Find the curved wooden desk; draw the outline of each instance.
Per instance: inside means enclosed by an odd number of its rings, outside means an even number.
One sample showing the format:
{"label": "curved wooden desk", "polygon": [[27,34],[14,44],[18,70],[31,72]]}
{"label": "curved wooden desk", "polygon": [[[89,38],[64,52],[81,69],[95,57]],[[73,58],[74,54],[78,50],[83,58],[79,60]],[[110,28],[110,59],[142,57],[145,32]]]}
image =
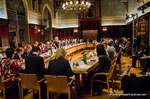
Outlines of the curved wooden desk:
{"label": "curved wooden desk", "polygon": [[[80,87],[82,84],[79,82],[81,82],[80,79],[81,76],[79,75],[84,75],[82,77],[87,74],[94,69],[95,69],[98,63],[99,62],[88,62],[88,65],[91,65],[91,67],[87,69],[83,69],[76,67],[78,66],[73,66],[73,70],[75,77],[75,84],[76,92],[79,93]],[[96,48],[96,44],[84,44],[80,45],[74,46],[70,48],[67,48],[66,51],[68,56],[75,52],[86,49],[87,48]],[[52,56],[47,58],[44,60],[46,64],[50,61],[49,60],[54,58],[55,56],[56,55],[52,55]],[[87,53],[87,56],[90,56],[88,54],[90,53]],[[90,58],[93,59],[93,57]]]}
{"label": "curved wooden desk", "polygon": [[[70,55],[75,52],[88,48],[95,48],[96,46],[96,44],[91,43],[89,44],[83,44],[74,46],[66,49],[66,55]],[[44,62],[47,64],[51,59],[54,59],[55,55],[53,53],[53,55],[45,59],[44,58]]]}

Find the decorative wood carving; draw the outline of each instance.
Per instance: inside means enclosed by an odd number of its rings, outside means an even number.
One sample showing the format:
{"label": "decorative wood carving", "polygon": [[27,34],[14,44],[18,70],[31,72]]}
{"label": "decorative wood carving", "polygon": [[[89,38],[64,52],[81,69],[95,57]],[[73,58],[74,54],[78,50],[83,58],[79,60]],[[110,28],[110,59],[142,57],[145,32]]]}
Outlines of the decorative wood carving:
{"label": "decorative wood carving", "polygon": [[38,10],[40,13],[40,6],[42,2],[42,0],[38,0]]}
{"label": "decorative wood carving", "polygon": [[54,10],[54,17],[56,17],[56,13],[61,6],[61,4],[62,0],[53,0],[54,4],[53,2]]}
{"label": "decorative wood carving", "polygon": [[0,25],[7,26],[8,26],[9,22],[9,20],[5,19],[1,19],[0,17]]}

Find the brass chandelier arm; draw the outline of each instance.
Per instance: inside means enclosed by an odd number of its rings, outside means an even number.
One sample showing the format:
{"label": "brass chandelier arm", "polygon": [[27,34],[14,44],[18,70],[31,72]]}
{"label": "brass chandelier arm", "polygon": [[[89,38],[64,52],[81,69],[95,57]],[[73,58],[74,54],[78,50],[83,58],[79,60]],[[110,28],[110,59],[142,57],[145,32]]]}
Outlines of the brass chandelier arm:
{"label": "brass chandelier arm", "polygon": [[76,13],[87,12],[88,10],[91,6],[91,2],[88,0],[69,0],[65,1],[62,5],[63,10],[64,10],[68,12],[72,12]]}

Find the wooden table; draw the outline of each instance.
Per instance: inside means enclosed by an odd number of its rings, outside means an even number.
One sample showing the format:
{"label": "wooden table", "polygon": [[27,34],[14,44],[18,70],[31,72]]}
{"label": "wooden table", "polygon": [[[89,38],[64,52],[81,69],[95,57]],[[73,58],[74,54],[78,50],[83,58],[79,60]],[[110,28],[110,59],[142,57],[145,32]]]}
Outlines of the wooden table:
{"label": "wooden table", "polygon": [[[73,67],[73,71],[75,75],[75,84],[76,92],[78,93],[80,89],[81,84],[80,81],[81,83],[80,79],[80,75],[82,75],[82,76],[87,74],[91,71],[96,68],[98,63],[96,62],[91,62],[87,64],[92,66],[91,67],[87,69],[83,69],[79,68],[76,66]],[[87,48],[94,48],[95,50],[96,44],[81,44],[83,45],[79,45],[71,47],[67,49],[66,50],[67,55],[71,55],[72,53],[77,52],[81,50],[85,50]],[[52,55],[52,56],[45,59],[44,61],[47,65],[52,58],[53,60],[55,55]],[[93,59],[92,56],[91,59]]]}
{"label": "wooden table", "polygon": [[[75,52],[86,49],[87,48],[95,48],[96,46],[96,44],[91,43],[89,44],[83,44],[74,46],[66,49],[66,55],[70,55]],[[55,56],[53,53],[53,55],[45,59],[44,60],[45,63],[49,62],[52,58],[53,60]]]}

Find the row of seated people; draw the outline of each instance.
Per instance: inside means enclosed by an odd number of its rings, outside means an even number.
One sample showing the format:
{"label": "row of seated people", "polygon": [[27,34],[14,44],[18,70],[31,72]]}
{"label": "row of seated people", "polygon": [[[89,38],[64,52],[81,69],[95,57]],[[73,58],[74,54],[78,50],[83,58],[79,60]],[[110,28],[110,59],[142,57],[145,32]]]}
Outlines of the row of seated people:
{"label": "row of seated people", "polygon": [[[140,97],[144,99],[146,98],[149,98],[149,93],[150,89],[149,85],[150,81],[150,77],[149,75],[145,76],[138,77],[134,74],[133,73],[129,75],[129,73],[132,67],[136,67],[136,61],[139,60],[140,60],[141,66],[143,66],[143,68],[141,74],[146,73],[147,69],[148,67],[149,69],[150,56],[149,52],[150,52],[149,48],[149,44],[145,42],[143,42],[141,43],[142,47],[142,50],[138,51],[136,51],[136,54],[134,54],[132,62],[132,66],[126,66],[126,67],[122,75],[121,84],[121,89],[122,89],[124,93],[128,94],[128,96],[130,96],[130,94],[139,94],[138,93],[142,94],[143,93],[145,97],[144,97]],[[116,49],[116,53],[117,52],[121,49],[123,49],[124,46],[120,46],[122,45],[121,41],[119,44],[118,41],[119,40],[115,40],[114,44],[112,44],[115,49]],[[103,38],[103,41],[111,42],[114,40],[107,38]],[[138,98],[138,96],[136,97],[136,95],[135,96],[135,97],[128,97],[129,98],[133,99]],[[111,59],[110,55],[108,54],[110,58]],[[127,96],[124,97],[123,95],[123,99]],[[99,78],[102,79],[102,77]],[[128,44],[130,43],[129,41]],[[123,40],[122,42],[124,42]],[[118,51],[117,50],[118,48]]]}
{"label": "row of seated people", "polygon": [[138,59],[141,66],[142,72],[139,73],[145,75],[146,73],[147,71],[148,73],[148,68],[150,68],[149,63],[150,63],[150,59],[147,57],[150,55],[150,51],[149,44],[146,42],[142,42],[141,44],[142,48],[138,51],[139,50],[135,51],[134,52],[133,56],[131,56],[132,60],[132,67],[134,68],[138,67],[136,65]]}
{"label": "row of seated people", "polygon": [[118,51],[119,53],[119,48],[122,48],[122,52],[125,53],[127,49],[131,47],[131,43],[130,38],[129,38],[121,37],[123,38],[114,39],[114,40],[110,38],[102,38],[100,42],[105,42],[103,41],[110,42],[111,42],[114,47],[115,47],[117,53]]}
{"label": "row of seated people", "polygon": [[[44,76],[46,74],[59,76],[60,75],[64,75],[68,77],[73,75],[73,72],[68,61],[68,60],[65,59],[65,50],[63,49],[62,48],[57,50],[55,54],[55,59],[51,60],[50,60],[48,68],[48,70],[45,70],[44,66],[44,60],[41,56],[40,58],[41,50],[39,47],[35,47],[35,45],[32,49],[28,48],[31,50],[32,50],[32,54],[26,56],[25,59],[25,71],[24,68],[18,61],[14,59],[14,51],[11,49],[10,48],[6,50],[6,54],[7,58],[3,60],[1,70],[1,79],[4,80],[12,76],[9,75],[13,74],[14,77],[18,77],[18,73],[22,71],[25,73],[33,74],[37,74],[37,76],[39,80],[43,78],[43,74]],[[114,59],[116,51],[115,47],[111,45],[114,45],[111,40],[107,40],[109,41],[105,41],[99,45],[97,45],[97,55],[99,59],[99,63],[97,67],[91,74],[87,75],[87,82],[90,82],[91,77],[96,73],[103,72],[107,74],[111,65],[111,61]],[[95,83],[94,90],[95,90],[95,94],[100,94],[100,93],[103,88],[100,87],[96,84]],[[128,79],[126,82],[122,80],[123,89],[126,87],[130,90],[130,86],[127,86],[123,84],[124,83],[128,82]],[[105,75],[104,77],[97,77],[94,79],[106,79]],[[10,83],[7,83],[6,86],[10,86]],[[21,55],[23,53],[21,52],[20,52]],[[87,84],[88,85],[87,87],[91,86]],[[124,75],[123,78],[125,77]],[[19,49],[18,52],[19,53]],[[110,41],[112,42],[109,42]],[[69,82],[69,79],[68,80]],[[140,82],[139,83],[140,85]]]}
{"label": "row of seated people", "polygon": [[46,42],[45,44],[41,42],[40,43],[38,42],[34,42],[36,43],[32,46],[39,46],[42,52],[42,53],[49,52],[47,51],[51,50],[51,48],[57,49],[60,48],[67,46],[77,44],[79,44],[84,41],[81,39],[69,39],[59,40],[59,38],[57,37],[55,37],[55,40],[51,41],[51,40]]}
{"label": "row of seated people", "polygon": [[[64,58],[66,53],[64,49],[62,48],[58,49],[55,54],[55,59],[51,60],[50,59],[49,65],[47,70],[45,70],[44,65],[45,67],[44,60],[41,56],[40,58],[41,51],[40,47],[35,47],[35,46],[32,48],[31,45],[28,45],[24,52],[22,48],[18,48],[17,51],[17,52],[15,55],[13,49],[10,48],[6,50],[6,54],[7,58],[5,59],[3,59],[2,64],[1,71],[1,76],[2,80],[9,79],[7,78],[12,77],[9,75],[13,74],[14,77],[18,77],[18,73],[21,72],[32,74],[37,74],[37,76],[39,80],[43,78],[43,75],[47,74],[52,75],[66,75],[68,78],[73,75],[73,71],[71,70],[69,62]],[[95,71],[98,72],[108,72],[111,65],[111,60],[106,53],[106,52],[105,48],[103,44],[97,46],[97,50],[98,56],[102,56],[100,57],[99,58],[99,65]],[[21,64],[25,61],[25,71],[24,68]],[[24,60],[20,57],[24,57],[26,59],[23,61],[21,60]],[[104,44],[106,44],[106,48],[108,47],[107,43]],[[9,86],[10,87],[9,83],[5,86]],[[30,54],[30,51],[32,50],[32,54]],[[104,58],[105,60],[105,61],[103,60]],[[105,68],[102,67],[106,66],[105,67]],[[108,64],[107,66],[105,65]],[[114,49],[113,50],[114,52]],[[111,53],[111,50],[110,51]],[[109,51],[108,52],[109,54]],[[112,56],[111,57],[112,59]]]}

